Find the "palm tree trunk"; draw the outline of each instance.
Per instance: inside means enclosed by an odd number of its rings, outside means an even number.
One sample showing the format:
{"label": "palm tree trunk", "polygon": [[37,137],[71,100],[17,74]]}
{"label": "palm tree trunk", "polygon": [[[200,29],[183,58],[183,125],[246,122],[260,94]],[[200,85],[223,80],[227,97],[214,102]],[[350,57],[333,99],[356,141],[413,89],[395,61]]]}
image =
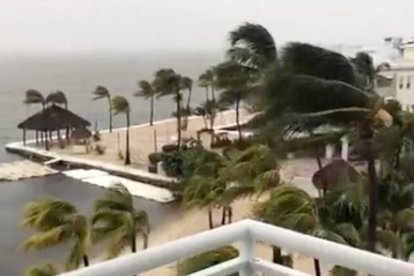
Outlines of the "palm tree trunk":
{"label": "palm tree trunk", "polygon": [[150,126],[153,126],[154,109],[154,95],[151,96],[150,109],[150,120],[149,122]]}
{"label": "palm tree trunk", "polygon": [[87,255],[83,255],[83,262],[85,267],[88,267],[89,265],[89,260]]}
{"label": "palm tree trunk", "polygon": [[190,109],[191,101],[192,93],[192,89],[188,89],[188,94],[186,107],[189,112]]}
{"label": "palm tree trunk", "polygon": [[360,139],[365,142],[364,151],[365,157],[367,162],[369,183],[369,202],[368,227],[367,231],[368,239],[368,248],[371,252],[375,252],[376,237],[377,219],[378,195],[378,185],[375,164],[375,159],[372,142],[373,132],[371,122],[367,120],[361,123],[359,131],[360,131]]}
{"label": "palm tree trunk", "polygon": [[228,223],[230,224],[232,223],[232,219],[233,213],[232,208],[230,205],[227,209],[228,215]]}
{"label": "palm tree trunk", "polygon": [[208,85],[206,88],[206,100],[208,103],[209,99],[209,94]]}
{"label": "palm tree trunk", "polygon": [[131,246],[131,251],[132,253],[136,253],[137,249],[136,248],[136,237],[135,233],[132,233]]}
{"label": "palm tree trunk", "polygon": [[143,236],[143,249],[147,249],[148,247],[149,241],[149,237],[147,233],[144,233]]}
{"label": "palm tree trunk", "polygon": [[241,141],[242,139],[242,135],[240,123],[240,101],[239,96],[236,101],[236,123],[238,131],[239,140]]}
{"label": "palm tree trunk", "polygon": [[176,105],[177,111],[176,109],[177,117],[177,148],[180,149],[181,147],[181,131],[182,133],[181,124],[181,96],[179,90],[180,89],[177,89],[176,94]]}
{"label": "palm tree trunk", "polygon": [[213,86],[211,88],[212,95],[212,99],[215,103],[216,98],[215,100],[215,90]]}
{"label": "palm tree trunk", "polygon": [[125,165],[129,165],[131,164],[130,155],[130,129],[129,131],[130,125],[130,114],[129,110],[126,114],[127,127],[126,130],[126,146],[125,161]]}
{"label": "palm tree trunk", "polygon": [[272,246],[272,262],[274,263],[283,265],[283,260],[282,253],[280,248],[276,246]]}
{"label": "palm tree trunk", "polygon": [[111,99],[112,98],[108,97],[109,109],[109,131],[111,134],[112,130],[112,106]]}
{"label": "palm tree trunk", "polygon": [[315,276],[321,276],[321,274],[320,263],[318,259],[314,259],[313,262],[314,262]]}
{"label": "palm tree trunk", "polygon": [[368,171],[368,175],[370,183],[369,194],[369,200],[368,235],[368,248],[371,252],[375,252],[375,251],[377,220],[378,192],[378,185],[376,173],[374,154],[372,148],[371,141],[368,141],[367,146],[367,155]]}
{"label": "palm tree trunk", "polygon": [[225,225],[226,223],[226,217],[227,211],[226,207],[223,207],[222,210],[222,216],[221,225]]}
{"label": "palm tree trunk", "polygon": [[213,216],[211,208],[208,208],[208,217],[209,229],[213,229],[214,228],[213,221]]}

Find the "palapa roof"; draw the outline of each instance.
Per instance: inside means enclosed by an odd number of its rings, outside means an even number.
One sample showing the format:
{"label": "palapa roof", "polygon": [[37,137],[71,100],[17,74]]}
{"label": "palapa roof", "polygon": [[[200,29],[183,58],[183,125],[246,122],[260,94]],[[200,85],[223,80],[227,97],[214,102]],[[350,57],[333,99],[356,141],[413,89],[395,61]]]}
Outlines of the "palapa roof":
{"label": "palapa roof", "polygon": [[90,122],[84,119],[72,112],[59,106],[55,105],[51,105],[45,109],[31,116],[19,124],[18,123],[18,128],[22,129],[33,130],[55,130],[68,128],[77,128],[90,126]]}

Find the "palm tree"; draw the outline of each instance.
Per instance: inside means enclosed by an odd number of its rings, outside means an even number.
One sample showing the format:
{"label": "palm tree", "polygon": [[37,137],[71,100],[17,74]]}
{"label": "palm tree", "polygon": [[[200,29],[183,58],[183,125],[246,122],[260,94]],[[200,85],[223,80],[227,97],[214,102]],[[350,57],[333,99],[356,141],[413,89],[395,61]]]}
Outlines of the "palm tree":
{"label": "palm tree", "polygon": [[382,109],[382,99],[374,93],[367,93],[356,86],[358,84],[354,68],[350,62],[341,55],[321,48],[306,44],[295,43],[289,45],[285,50],[281,60],[282,66],[274,70],[266,78],[263,88],[264,93],[263,108],[260,115],[263,122],[260,129],[264,130],[271,129],[276,125],[280,126],[278,134],[269,132],[276,141],[287,134],[312,130],[321,125],[338,125],[359,130],[360,138],[365,146],[364,156],[367,161],[370,184],[370,214],[369,218],[368,237],[370,241],[370,250],[374,250],[376,230],[376,219],[378,182],[375,168],[374,155],[372,147],[373,129],[374,121],[378,117],[388,125],[390,116]]}
{"label": "palm tree", "polygon": [[44,265],[33,266],[28,268],[25,273],[25,276],[53,276],[58,275],[58,273],[56,269],[50,264],[42,264]]}
{"label": "palm tree", "polygon": [[[329,224],[323,216],[320,211],[319,203],[304,191],[291,185],[285,184],[275,189],[268,200],[257,204],[254,212],[256,217],[265,222],[322,238],[344,244],[349,240],[359,240],[359,236],[358,232],[352,224],[348,223],[344,223],[336,225]],[[281,262],[280,248],[274,248],[274,262]],[[315,275],[320,276],[321,274],[319,261],[314,259]]]}
{"label": "palm tree", "polygon": [[49,94],[46,98],[46,103],[49,104],[49,103],[61,105],[66,109],[67,109],[68,105],[68,101],[66,95],[61,91],[57,91]]}
{"label": "palm tree", "polygon": [[[41,104],[43,110],[45,109],[46,101],[43,95],[43,94],[38,91],[33,89],[28,89],[25,94],[25,98],[24,103],[27,105],[37,104]],[[36,143],[38,143],[38,131],[36,131]],[[41,132],[41,141],[43,141],[43,132]]]}
{"label": "palm tree", "polygon": [[112,111],[113,109],[113,114],[116,115],[123,113],[126,115],[126,144],[125,161],[125,165],[129,165],[131,164],[130,155],[130,129],[129,131],[130,125],[130,109],[129,102],[124,97],[120,96],[114,96],[116,97],[112,98],[111,105]]}
{"label": "palm tree", "polygon": [[56,246],[71,241],[73,244],[66,262],[66,269],[76,269],[82,261],[85,266],[89,266],[89,262],[87,254],[90,247],[90,232],[88,222],[86,217],[78,212],[77,208],[72,204],[59,199],[47,198],[35,202],[31,202],[26,204],[22,221],[21,222],[22,226],[31,228],[37,232],[31,236],[23,243],[22,247],[25,251],[34,250],[41,250],[52,246]]}
{"label": "palm tree", "polygon": [[[213,76],[214,78],[213,71],[210,69],[207,70],[199,76],[198,81],[198,86],[199,86],[206,89],[206,101],[209,101],[209,88],[213,89],[212,85],[213,81]],[[212,90],[212,99],[214,99],[214,93]]]}
{"label": "palm tree", "polygon": [[109,91],[106,87],[99,85],[99,87],[98,85],[93,93],[94,97],[95,96],[93,99],[95,100],[102,99],[106,98],[108,102],[109,108],[109,131],[112,132],[112,116],[113,110],[112,104],[111,95]]}
{"label": "palm tree", "polygon": [[244,23],[230,33],[229,38],[231,46],[227,53],[229,57],[250,69],[250,70],[262,72],[269,68],[274,66],[277,62],[278,57],[276,44],[273,38],[267,29],[260,25],[249,23]]}
{"label": "palm tree", "polygon": [[361,76],[361,87],[366,90],[369,91],[374,91],[375,87],[375,71],[373,63],[373,61],[370,55],[364,52],[358,52],[355,58],[350,60],[354,63],[358,72]]}
{"label": "palm tree", "polygon": [[182,99],[182,95],[181,91],[182,87],[182,76],[178,74],[172,69],[159,69],[155,74],[155,79],[154,84],[156,89],[160,94],[162,96],[172,95],[174,100],[176,104],[176,110],[175,112],[177,120],[177,145],[179,149],[181,148],[182,124],[182,109],[181,105]]}
{"label": "palm tree", "polygon": [[185,76],[181,78],[181,87],[182,89],[186,89],[188,92],[186,107],[187,110],[190,110],[191,100],[192,93],[193,81],[190,77]]}
{"label": "palm tree", "polygon": [[26,91],[24,103],[29,105],[34,104],[41,104],[43,109],[45,109],[46,101],[43,95],[38,91],[33,89],[30,89]]}
{"label": "palm tree", "polygon": [[137,97],[142,97],[146,99],[150,99],[150,113],[149,122],[150,126],[153,126],[154,108],[154,100],[157,93],[151,83],[145,80],[143,80],[138,83],[140,90],[136,93],[133,95]]}
{"label": "palm tree", "polygon": [[127,188],[120,183],[117,183],[112,186],[104,198],[95,201],[92,220],[94,237],[98,241],[106,239],[111,239],[108,251],[108,257],[111,258],[118,256],[126,246],[130,246],[133,253],[137,251],[136,244],[136,238],[137,234],[143,235],[143,248],[146,249],[148,244],[150,229],[147,213],[145,211],[135,209],[132,195],[130,193]]}
{"label": "palm tree", "polygon": [[240,121],[240,106],[242,101],[251,93],[252,81],[252,76],[249,71],[239,64],[233,61],[229,61],[218,65],[216,70],[217,74],[217,86],[224,90],[221,95],[220,102],[224,103],[228,105],[235,105],[236,117],[236,123],[238,131],[239,136],[239,140],[242,140],[242,135]]}

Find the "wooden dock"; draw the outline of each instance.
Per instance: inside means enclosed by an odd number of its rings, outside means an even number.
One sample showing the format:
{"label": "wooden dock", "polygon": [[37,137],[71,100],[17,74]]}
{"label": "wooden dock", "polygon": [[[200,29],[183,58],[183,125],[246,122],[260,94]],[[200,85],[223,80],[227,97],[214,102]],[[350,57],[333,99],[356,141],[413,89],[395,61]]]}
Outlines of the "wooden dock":
{"label": "wooden dock", "polygon": [[41,177],[45,176],[60,173],[53,169],[38,163],[33,162],[26,160],[21,161],[16,161],[12,162],[0,163],[0,181],[12,181],[24,179],[37,177]]}

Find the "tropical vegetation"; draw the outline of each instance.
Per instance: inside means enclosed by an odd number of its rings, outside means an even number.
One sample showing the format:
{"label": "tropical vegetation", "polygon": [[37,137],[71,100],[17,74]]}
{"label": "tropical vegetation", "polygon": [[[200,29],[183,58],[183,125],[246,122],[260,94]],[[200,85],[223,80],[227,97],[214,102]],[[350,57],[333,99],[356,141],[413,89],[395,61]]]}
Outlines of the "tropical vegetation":
{"label": "tropical vegetation", "polygon": [[113,115],[125,114],[126,118],[126,134],[125,151],[124,164],[126,165],[130,165],[131,163],[130,148],[130,112],[131,112],[129,103],[127,99],[125,97],[121,96],[116,96],[112,98],[111,103],[111,108],[113,112]]}
{"label": "tropical vegetation", "polygon": [[98,85],[92,93],[94,96],[93,100],[106,99],[108,103],[109,124],[109,131],[112,132],[113,126],[112,120],[113,110],[111,95],[109,91],[106,87],[99,85]]}

